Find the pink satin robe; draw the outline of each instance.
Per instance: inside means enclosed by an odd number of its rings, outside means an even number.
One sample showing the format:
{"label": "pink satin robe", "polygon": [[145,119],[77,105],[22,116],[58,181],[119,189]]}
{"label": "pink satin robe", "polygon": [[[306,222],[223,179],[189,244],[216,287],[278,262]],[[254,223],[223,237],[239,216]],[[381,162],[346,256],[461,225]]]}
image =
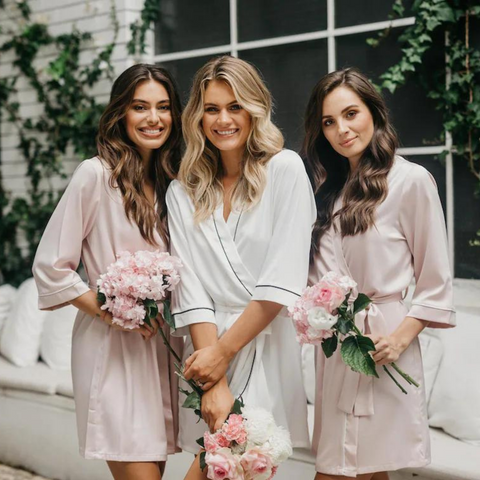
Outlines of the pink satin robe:
{"label": "pink satin robe", "polygon": [[[450,327],[455,325],[452,292],[452,281],[448,257],[445,224],[441,205],[433,177],[421,166],[397,157],[388,177],[388,196],[377,209],[375,225],[364,234],[343,237],[332,228],[321,238],[320,249],[310,273],[310,282],[315,283],[326,271],[334,270],[350,276],[358,283],[358,290],[373,299],[373,304],[367,315],[357,315],[356,324],[374,334],[388,335],[394,331],[407,315],[428,322],[429,327]],[[414,339],[396,363],[420,384],[420,389],[407,385],[408,395],[403,394],[382,369],[378,367],[379,380],[355,373],[345,366],[338,350],[327,360],[320,348],[317,352],[317,377],[313,447],[316,454],[316,470],[321,473],[354,477],[360,474],[424,466],[430,462],[430,448],[421,354],[418,339]],[[411,308],[407,308],[402,299],[413,277],[417,280]]]}
{"label": "pink satin robe", "polygon": [[[100,319],[91,317],[79,310],[74,327],[72,343],[72,372],[80,452],[85,458],[118,461],[164,461],[170,453],[177,451],[176,440],[178,426],[177,395],[177,383],[172,363],[160,336],[145,342],[140,334],[114,330]],[[136,224],[130,223],[126,217],[120,191],[108,185],[109,173],[98,158],[92,158],[80,164],[48,224],[37,251],[33,269],[39,292],[39,308],[44,309],[59,308],[91,289],[96,292],[96,281],[121,251],[166,249],[158,235],[159,248],[149,245],[142,237]],[[88,278],[87,286],[76,272],[81,258]],[[180,351],[182,346],[176,338],[172,340]]]}

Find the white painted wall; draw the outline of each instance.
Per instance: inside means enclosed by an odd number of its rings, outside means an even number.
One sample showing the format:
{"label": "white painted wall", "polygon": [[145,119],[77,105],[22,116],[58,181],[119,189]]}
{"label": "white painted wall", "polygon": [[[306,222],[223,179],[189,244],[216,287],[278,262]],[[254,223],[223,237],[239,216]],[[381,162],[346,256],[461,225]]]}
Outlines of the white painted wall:
{"label": "white painted wall", "polygon": [[[127,53],[126,45],[131,37],[129,26],[138,18],[144,4],[144,0],[30,0],[29,4],[32,9],[32,19],[47,24],[51,35],[70,33],[74,27],[84,32],[90,32],[93,37],[92,43],[85,48],[81,56],[81,63],[86,66],[93,58],[96,49],[108,44],[113,39],[113,26],[110,18],[111,6],[115,5],[117,18],[120,28],[112,60],[117,75],[134,63]],[[16,127],[4,119],[0,126],[0,140],[3,186],[15,196],[22,196],[28,188],[28,183],[25,177],[26,165],[17,147],[19,139]],[[16,85],[18,92],[16,99],[20,104],[20,114],[26,118],[34,118],[39,116],[42,110],[34,91],[28,84],[25,78],[19,77]],[[15,0],[5,0],[7,13],[0,11],[0,27],[5,31],[19,18],[14,7]],[[14,54],[9,53],[0,55],[0,78],[20,75],[18,71],[13,65]],[[92,92],[99,101],[107,102],[112,82],[106,79],[99,82]],[[54,48],[44,48],[36,63],[39,68],[46,67],[55,57]],[[71,173],[80,160],[70,151],[64,158],[66,173]],[[54,177],[54,185],[61,187],[66,182]],[[0,34],[0,44],[9,37]]]}

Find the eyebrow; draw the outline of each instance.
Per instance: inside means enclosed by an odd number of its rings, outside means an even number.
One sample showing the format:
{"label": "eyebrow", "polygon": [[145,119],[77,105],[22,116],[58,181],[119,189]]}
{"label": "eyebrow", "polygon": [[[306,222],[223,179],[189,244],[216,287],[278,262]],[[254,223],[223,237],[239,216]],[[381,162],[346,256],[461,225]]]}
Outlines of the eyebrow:
{"label": "eyebrow", "polygon": [[[218,105],[214,103],[208,102],[209,103],[205,103],[204,106],[218,106]],[[233,104],[237,104],[240,103],[236,100],[235,100],[231,102],[226,105],[229,106]]]}
{"label": "eyebrow", "polygon": [[[148,104],[150,103],[146,101],[141,99],[135,99],[131,102],[134,103],[139,103]],[[159,104],[170,103],[170,100],[168,99],[163,99],[165,100],[161,100],[158,102],[156,103]]]}
{"label": "eyebrow", "polygon": [[[348,106],[341,111],[342,114],[351,109],[357,107],[355,108],[359,108],[359,106],[355,104],[353,104]],[[325,115],[321,117],[323,118],[327,118],[332,116],[330,115]]]}

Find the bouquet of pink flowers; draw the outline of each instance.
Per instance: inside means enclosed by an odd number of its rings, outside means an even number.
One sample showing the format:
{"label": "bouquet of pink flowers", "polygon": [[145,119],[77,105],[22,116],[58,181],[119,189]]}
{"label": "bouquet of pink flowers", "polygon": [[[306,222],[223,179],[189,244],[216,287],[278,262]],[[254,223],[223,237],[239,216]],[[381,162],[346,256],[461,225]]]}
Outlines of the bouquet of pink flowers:
{"label": "bouquet of pink flowers", "polygon": [[[373,341],[362,333],[355,324],[355,315],[370,306],[371,300],[364,294],[360,293],[353,302],[350,299],[352,292],[357,286],[356,282],[348,276],[342,276],[335,272],[328,272],[317,284],[306,288],[293,307],[289,307],[289,314],[293,319],[298,341],[302,344],[308,344],[321,345],[324,353],[327,358],[333,355],[340,341],[342,359],[353,371],[377,377],[376,366],[370,354],[375,348]],[[419,387],[417,383],[407,374],[400,369],[394,362],[390,364],[409,384]],[[408,393],[397,381],[384,364],[384,369],[389,376],[403,392]]]}
{"label": "bouquet of pink flowers", "polygon": [[221,428],[215,433],[206,432],[197,442],[206,450],[200,454],[200,465],[202,469],[207,468],[207,477],[211,480],[269,480],[275,475],[279,464],[287,459],[292,453],[292,446],[288,430],[276,425],[272,414],[264,409],[257,407],[245,407],[240,400],[236,400],[233,410]]}
{"label": "bouquet of pink flowers", "polygon": [[174,326],[167,300],[167,292],[173,290],[180,280],[179,269],[183,266],[180,258],[158,251],[152,251],[122,252],[117,255],[117,260],[107,268],[107,272],[101,275],[97,283],[97,299],[101,305],[101,310],[108,310],[113,316],[112,322],[128,329],[134,329],[146,323],[151,326],[150,319],[155,318],[159,312],[159,304],[165,320],[169,325]]}

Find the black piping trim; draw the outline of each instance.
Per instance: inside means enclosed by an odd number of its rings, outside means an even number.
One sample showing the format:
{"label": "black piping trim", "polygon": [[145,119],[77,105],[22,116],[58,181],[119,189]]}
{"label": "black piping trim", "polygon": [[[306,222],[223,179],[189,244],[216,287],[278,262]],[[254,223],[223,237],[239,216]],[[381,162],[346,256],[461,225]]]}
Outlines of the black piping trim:
{"label": "black piping trim", "polygon": [[238,397],[238,399],[242,400],[243,401],[242,397],[245,392],[250,381],[254,366],[256,357],[256,352],[255,350],[252,363],[247,381],[244,388]]}
{"label": "black piping trim", "polygon": [[299,297],[301,296],[301,295],[297,293],[287,289],[280,287],[272,285],[257,285],[256,288],[263,287],[270,287],[286,291]]}
{"label": "black piping trim", "polygon": [[201,310],[209,310],[215,313],[215,310],[211,308],[207,307],[196,307],[198,308],[193,308],[182,311],[183,312],[172,313],[172,316],[178,315],[190,312],[190,311]]}
{"label": "black piping trim", "polygon": [[243,209],[242,207],[242,211],[241,211],[239,216],[237,222],[234,233],[233,239],[235,242],[238,227],[241,217],[243,213]]}
{"label": "black piping trim", "polygon": [[232,265],[226,252],[222,241],[218,231],[217,225],[215,219],[215,218],[212,214],[213,221],[217,235],[227,260],[234,274],[240,283],[251,297],[251,293],[243,283],[238,276]]}

